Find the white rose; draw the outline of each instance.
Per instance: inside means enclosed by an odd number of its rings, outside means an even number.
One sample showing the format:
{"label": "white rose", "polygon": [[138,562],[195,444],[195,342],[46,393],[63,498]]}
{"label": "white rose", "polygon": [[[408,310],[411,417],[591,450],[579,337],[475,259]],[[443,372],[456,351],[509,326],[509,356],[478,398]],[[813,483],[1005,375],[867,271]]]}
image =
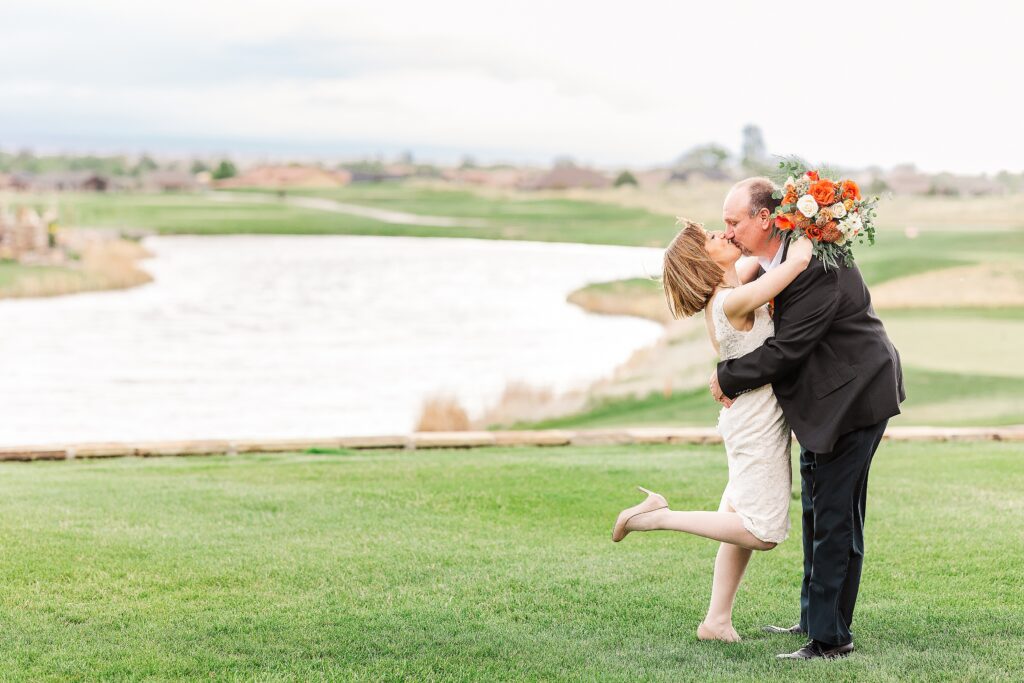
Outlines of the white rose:
{"label": "white rose", "polygon": [[863,224],[859,215],[855,213],[847,216],[839,225],[840,229],[846,237],[851,238],[857,235],[863,227]]}
{"label": "white rose", "polygon": [[846,209],[843,203],[839,202],[829,207],[830,212],[834,218],[839,219],[844,217],[847,213]]}
{"label": "white rose", "polygon": [[806,194],[797,200],[797,208],[805,217],[810,218],[816,215],[818,209],[818,205],[814,198],[810,194]]}

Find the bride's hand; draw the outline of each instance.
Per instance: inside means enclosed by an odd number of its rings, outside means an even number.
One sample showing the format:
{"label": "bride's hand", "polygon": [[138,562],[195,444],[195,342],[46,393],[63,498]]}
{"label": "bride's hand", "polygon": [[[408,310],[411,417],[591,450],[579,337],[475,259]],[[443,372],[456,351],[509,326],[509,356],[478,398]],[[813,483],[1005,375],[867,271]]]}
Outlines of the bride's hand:
{"label": "bride's hand", "polygon": [[788,257],[796,260],[805,265],[808,265],[813,254],[813,241],[802,235],[790,245],[788,252]]}

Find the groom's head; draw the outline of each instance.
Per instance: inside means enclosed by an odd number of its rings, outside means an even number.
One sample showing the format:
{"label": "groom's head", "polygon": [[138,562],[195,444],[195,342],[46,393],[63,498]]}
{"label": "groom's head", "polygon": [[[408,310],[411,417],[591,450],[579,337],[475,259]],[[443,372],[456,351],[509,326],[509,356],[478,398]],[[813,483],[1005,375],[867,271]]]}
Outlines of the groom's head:
{"label": "groom's head", "polygon": [[723,207],[723,220],[726,226],[725,237],[738,246],[744,255],[752,255],[770,258],[775,254],[779,244],[778,238],[772,239],[772,214],[779,205],[780,201],[771,195],[775,189],[771,181],[763,177],[751,177],[736,183],[727,194]]}

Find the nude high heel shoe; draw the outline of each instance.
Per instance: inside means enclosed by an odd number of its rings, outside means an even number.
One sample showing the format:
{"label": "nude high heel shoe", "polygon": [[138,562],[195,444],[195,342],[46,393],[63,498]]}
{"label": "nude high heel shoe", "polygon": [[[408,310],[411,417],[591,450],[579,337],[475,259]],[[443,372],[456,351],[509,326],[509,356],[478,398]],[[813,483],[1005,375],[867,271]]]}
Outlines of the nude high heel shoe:
{"label": "nude high heel shoe", "polygon": [[629,520],[638,515],[664,508],[668,508],[667,500],[659,494],[650,491],[642,487],[638,486],[639,490],[648,494],[646,499],[637,505],[623,510],[618,516],[612,531],[612,539],[615,543],[621,541],[631,530],[626,528]]}

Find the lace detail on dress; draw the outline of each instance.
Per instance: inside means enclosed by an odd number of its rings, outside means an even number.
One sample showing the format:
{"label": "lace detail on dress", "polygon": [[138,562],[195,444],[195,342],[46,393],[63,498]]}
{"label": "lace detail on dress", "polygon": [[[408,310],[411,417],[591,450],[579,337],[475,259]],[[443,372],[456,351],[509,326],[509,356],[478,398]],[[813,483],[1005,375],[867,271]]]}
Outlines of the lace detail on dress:
{"label": "lace detail on dress", "polygon": [[[720,410],[718,430],[723,437],[729,466],[729,480],[724,497],[739,514],[746,529],[759,539],[778,543],[786,539],[790,528],[789,512],[792,477],[790,459],[790,429],[769,383],[735,397],[732,407]],[[755,350],[774,334],[774,326],[766,304],[755,310],[753,327],[748,331],[735,330],[724,313],[724,303],[734,290],[722,289],[712,301],[712,318],[721,358],[725,360],[736,358]]]}
{"label": "lace detail on dress", "polygon": [[712,304],[712,317],[716,338],[719,344],[720,355],[723,360],[733,359],[746,354],[760,347],[766,339],[774,335],[774,325],[766,304],[755,310],[753,327],[748,332],[735,329],[729,321],[724,309],[724,302],[735,289],[730,288],[721,290],[714,298]]}

